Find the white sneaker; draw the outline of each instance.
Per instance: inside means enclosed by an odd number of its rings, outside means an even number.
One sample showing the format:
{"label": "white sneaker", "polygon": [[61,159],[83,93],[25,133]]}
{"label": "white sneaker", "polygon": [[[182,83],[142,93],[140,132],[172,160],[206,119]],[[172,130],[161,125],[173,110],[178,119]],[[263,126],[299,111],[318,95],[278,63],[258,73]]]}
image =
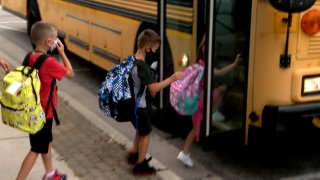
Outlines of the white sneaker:
{"label": "white sneaker", "polygon": [[212,116],[212,121],[215,121],[220,122],[225,120],[225,116],[218,111],[217,111],[213,113]]}
{"label": "white sneaker", "polygon": [[189,167],[193,167],[193,163],[190,157],[190,153],[186,155],[182,152],[184,151],[181,151],[177,157],[177,159],[181,161],[185,166]]}

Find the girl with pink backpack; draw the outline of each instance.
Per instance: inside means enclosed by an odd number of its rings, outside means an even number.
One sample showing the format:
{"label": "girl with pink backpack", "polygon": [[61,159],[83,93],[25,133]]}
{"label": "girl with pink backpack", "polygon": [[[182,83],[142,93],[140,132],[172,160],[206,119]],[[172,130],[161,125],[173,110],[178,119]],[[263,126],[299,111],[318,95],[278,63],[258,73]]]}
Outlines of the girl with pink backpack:
{"label": "girl with pink backpack", "polygon": [[[203,118],[203,94],[201,91],[203,92],[204,86],[204,79],[202,75],[202,78],[199,84],[198,90],[200,93],[200,96],[198,100],[197,110],[196,111],[192,116],[193,127],[192,129],[189,133],[186,139],[186,141],[182,151],[181,151],[177,157],[177,159],[181,161],[184,165],[188,167],[192,167],[193,166],[193,162],[191,158],[190,157],[190,148],[194,140],[199,141],[200,129],[201,122]],[[236,56],[235,62],[221,69],[218,69],[214,68],[214,76],[223,76],[229,72],[237,66],[237,65],[241,60],[241,53]],[[225,88],[217,86],[213,90],[213,100],[214,106],[213,104],[214,109],[212,110],[216,111],[217,106],[220,102],[222,98],[223,97],[221,93],[224,89]],[[198,50],[197,55],[197,64],[204,66],[205,44],[205,35],[204,35],[201,43]]]}

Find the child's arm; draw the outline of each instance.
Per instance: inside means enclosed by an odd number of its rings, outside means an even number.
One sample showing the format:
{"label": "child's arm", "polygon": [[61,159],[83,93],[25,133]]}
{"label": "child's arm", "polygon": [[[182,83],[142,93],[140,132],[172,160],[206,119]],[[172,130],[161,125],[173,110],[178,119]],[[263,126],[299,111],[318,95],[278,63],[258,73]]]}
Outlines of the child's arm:
{"label": "child's arm", "polygon": [[66,73],[65,77],[69,78],[73,78],[75,74],[74,73],[73,68],[71,64],[64,51],[64,46],[60,40],[58,38],[57,47],[57,48],[59,52],[60,56],[62,59],[64,65],[67,69],[67,73]]}
{"label": "child's arm", "polygon": [[223,76],[229,72],[240,62],[241,58],[241,56],[240,58],[241,54],[238,54],[236,57],[235,62],[221,69],[218,69],[214,68],[214,76]]}
{"label": "child's arm", "polygon": [[0,65],[6,72],[6,74],[9,70],[9,65],[6,60],[5,60],[2,58],[0,58]]}
{"label": "child's arm", "polygon": [[178,72],[175,73],[166,79],[160,82],[153,83],[148,85],[148,88],[150,92],[152,97],[153,97],[157,94],[156,93],[163,89],[169,85],[173,82],[181,78],[182,74],[179,70]]}

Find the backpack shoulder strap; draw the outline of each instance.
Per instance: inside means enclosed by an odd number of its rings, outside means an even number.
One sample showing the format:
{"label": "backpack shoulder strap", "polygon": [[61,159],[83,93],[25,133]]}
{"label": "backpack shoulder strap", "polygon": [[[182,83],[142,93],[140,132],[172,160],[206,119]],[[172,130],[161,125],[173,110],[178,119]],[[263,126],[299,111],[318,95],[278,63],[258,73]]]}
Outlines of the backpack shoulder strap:
{"label": "backpack shoulder strap", "polygon": [[[42,54],[42,56],[41,54],[33,65],[32,68],[35,69],[40,69],[42,65],[44,62],[44,60],[49,56],[45,54]],[[23,66],[28,66],[28,62],[30,58],[30,56],[32,53],[33,52],[29,52],[25,57],[22,63]]]}
{"label": "backpack shoulder strap", "polygon": [[30,56],[32,52],[29,52],[25,57],[22,63],[23,66],[27,66]]}
{"label": "backpack shoulder strap", "polygon": [[34,69],[38,69],[39,70],[44,62],[48,57],[49,56],[45,54],[41,54],[43,55],[40,55],[33,65],[32,68]]}
{"label": "backpack shoulder strap", "polygon": [[57,125],[60,125],[60,123],[56,109],[54,106],[52,101],[54,89],[56,86],[56,79],[53,79],[51,83],[49,96],[48,98],[48,102],[45,113],[47,116],[50,105],[51,107],[53,112],[54,118],[55,121]]}

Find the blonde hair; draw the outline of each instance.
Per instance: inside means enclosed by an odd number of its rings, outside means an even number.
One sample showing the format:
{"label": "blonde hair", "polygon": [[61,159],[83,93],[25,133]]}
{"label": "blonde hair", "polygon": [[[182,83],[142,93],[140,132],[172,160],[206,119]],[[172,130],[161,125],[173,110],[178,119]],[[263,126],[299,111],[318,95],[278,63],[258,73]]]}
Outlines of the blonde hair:
{"label": "blonde hair", "polygon": [[160,37],[154,30],[150,29],[144,29],[146,30],[142,31],[138,37],[137,46],[139,48],[143,48],[145,46],[151,46],[157,43],[159,43],[160,45],[161,41]]}
{"label": "blonde hair", "polygon": [[57,30],[54,25],[51,24],[47,22],[41,21],[39,21],[32,25],[31,30],[31,38],[33,43],[35,43],[35,44],[40,42],[45,38],[49,37],[53,32],[57,31]]}

